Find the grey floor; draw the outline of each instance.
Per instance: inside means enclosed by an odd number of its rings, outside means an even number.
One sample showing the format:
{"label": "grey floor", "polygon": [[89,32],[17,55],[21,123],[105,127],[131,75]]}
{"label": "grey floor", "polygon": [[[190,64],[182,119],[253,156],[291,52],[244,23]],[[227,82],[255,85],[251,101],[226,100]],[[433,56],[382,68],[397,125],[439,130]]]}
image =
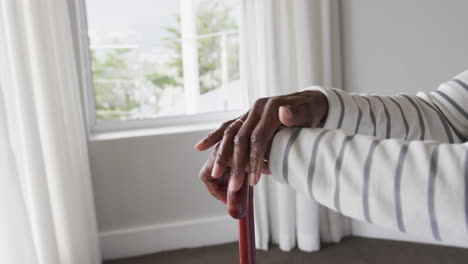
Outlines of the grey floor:
{"label": "grey floor", "polygon": [[[272,247],[269,251],[265,251],[257,250],[257,264],[276,264],[285,263],[289,264],[302,263],[325,264],[355,264],[359,263],[386,264],[403,264],[407,263],[422,264],[429,264],[442,263],[447,264],[468,263],[468,249],[455,248],[413,243],[361,238],[348,238],[337,244],[324,244],[319,252],[311,253],[302,252],[298,250],[294,250],[291,252],[283,252],[276,247]],[[106,264],[153,264],[157,263],[184,264],[193,264],[197,263],[210,264],[238,264],[237,243],[231,243],[222,245],[192,249],[186,249],[159,253],[137,257],[103,262]]]}

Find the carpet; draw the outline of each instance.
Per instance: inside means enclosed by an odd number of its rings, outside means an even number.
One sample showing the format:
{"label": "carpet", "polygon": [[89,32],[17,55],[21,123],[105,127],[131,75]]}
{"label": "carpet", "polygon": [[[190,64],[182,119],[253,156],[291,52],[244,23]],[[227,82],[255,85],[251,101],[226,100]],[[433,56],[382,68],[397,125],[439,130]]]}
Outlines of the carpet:
{"label": "carpet", "polygon": [[[403,264],[407,263],[422,264],[437,264],[442,263],[447,264],[468,263],[468,249],[396,241],[351,237],[337,244],[324,244],[319,252],[308,253],[300,251],[296,249],[290,252],[283,252],[277,247],[272,245],[269,251],[257,250],[257,264],[300,264],[304,263],[321,264],[396,264],[394,263]],[[185,249],[163,252],[137,257],[106,261],[103,264],[154,264],[159,263],[182,264],[238,264],[237,243],[227,244],[205,247],[190,249]]]}

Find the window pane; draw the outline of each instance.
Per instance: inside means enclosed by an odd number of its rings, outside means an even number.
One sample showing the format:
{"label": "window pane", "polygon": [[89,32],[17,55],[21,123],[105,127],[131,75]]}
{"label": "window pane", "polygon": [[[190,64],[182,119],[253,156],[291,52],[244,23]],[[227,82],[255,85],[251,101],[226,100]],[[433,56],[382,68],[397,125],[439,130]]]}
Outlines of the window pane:
{"label": "window pane", "polygon": [[[97,121],[157,118],[161,116],[167,116],[239,110],[242,102],[242,92],[239,79],[239,10],[240,0],[186,0],[178,1],[156,0],[87,0],[87,11],[96,113]],[[186,27],[182,28],[181,21],[190,21],[196,34],[191,41],[187,37]],[[193,6],[192,20],[182,11],[186,3]],[[187,82],[184,88],[184,76],[195,72],[196,82]],[[193,53],[189,54],[183,53],[184,49]],[[190,56],[196,56],[190,61]]]}

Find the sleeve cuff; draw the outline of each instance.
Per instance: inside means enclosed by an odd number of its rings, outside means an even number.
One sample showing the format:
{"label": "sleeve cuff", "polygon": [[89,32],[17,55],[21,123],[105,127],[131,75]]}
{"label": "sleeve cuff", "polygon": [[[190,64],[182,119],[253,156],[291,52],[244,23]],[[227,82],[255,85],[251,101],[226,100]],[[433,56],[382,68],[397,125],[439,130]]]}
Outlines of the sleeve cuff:
{"label": "sleeve cuff", "polygon": [[468,89],[468,70],[465,71],[457,75],[453,78],[454,81],[455,79],[457,83],[462,86],[466,89]]}
{"label": "sleeve cuff", "polygon": [[300,91],[308,90],[312,90],[319,91],[325,95],[328,101],[329,106],[327,116],[323,124],[323,128],[334,129],[341,128],[343,121],[344,116],[343,101],[341,101],[337,94],[337,90],[320,86],[310,86]]}
{"label": "sleeve cuff", "polygon": [[292,133],[292,129],[284,128],[278,131],[274,137],[272,144],[270,153],[269,158],[269,167],[271,174],[277,182],[282,183],[286,183],[285,179],[284,179],[282,170],[284,154],[286,149],[288,139]]}

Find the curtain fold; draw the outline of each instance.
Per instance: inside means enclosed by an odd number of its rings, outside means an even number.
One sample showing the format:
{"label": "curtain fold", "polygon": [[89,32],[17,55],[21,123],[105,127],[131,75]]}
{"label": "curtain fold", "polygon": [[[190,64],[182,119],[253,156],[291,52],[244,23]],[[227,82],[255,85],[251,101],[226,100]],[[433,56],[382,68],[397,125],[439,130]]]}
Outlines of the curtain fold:
{"label": "curtain fold", "polygon": [[71,30],[71,21],[67,1],[46,0],[42,1],[14,0],[0,1],[0,115],[1,119],[0,134],[1,151],[0,164],[0,208],[2,215],[0,222],[0,263],[56,264],[96,264],[101,262],[97,237],[97,230],[88,157],[86,131],[84,122],[76,60]]}
{"label": "curtain fold", "polygon": [[[257,98],[284,94],[298,91],[310,85],[318,85],[340,87],[341,83],[338,11],[338,1],[316,0],[294,0],[286,1],[264,0],[242,0],[241,71],[243,81],[247,91],[249,104],[253,104]],[[276,182],[270,177],[263,175],[255,191],[256,244],[257,248],[267,250],[269,241],[278,244],[281,249],[287,251],[296,247],[305,251],[314,251],[320,249],[320,242],[339,242],[341,238],[350,234],[351,223],[349,219],[322,206],[295,191],[288,186]]]}

